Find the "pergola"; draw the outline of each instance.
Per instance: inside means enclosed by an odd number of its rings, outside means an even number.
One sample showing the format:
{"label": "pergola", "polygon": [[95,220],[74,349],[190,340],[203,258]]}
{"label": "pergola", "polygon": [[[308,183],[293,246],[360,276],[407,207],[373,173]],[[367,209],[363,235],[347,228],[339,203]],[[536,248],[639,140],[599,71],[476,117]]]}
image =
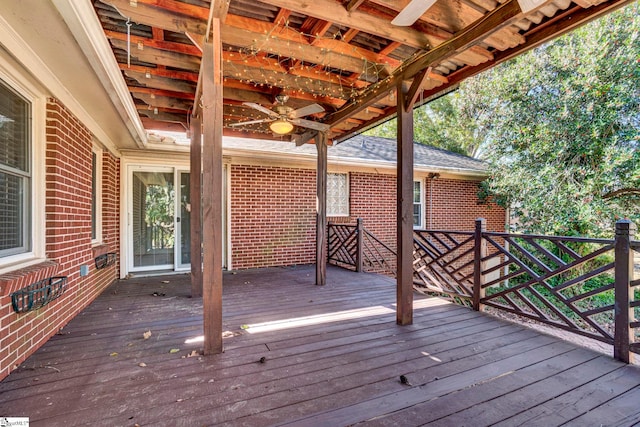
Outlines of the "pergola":
{"label": "pergola", "polygon": [[[318,152],[317,171],[316,284],[325,284],[326,254],[325,241],[327,144],[338,142],[392,117],[398,117],[397,208],[397,323],[404,325],[412,323],[413,241],[412,232],[413,108],[455,88],[461,81],[628,3],[632,0],[303,0],[94,0],[93,5],[102,42],[87,39],[91,23],[81,22],[91,5],[55,0],[70,28],[88,32],[76,38],[97,56],[106,45],[113,51],[113,61],[92,64],[119,100],[119,111],[141,148],[147,145],[146,130],[176,130],[191,133],[192,251],[193,295],[203,294],[205,354],[222,352],[222,215],[220,201],[222,185],[222,135],[315,143]],[[285,134],[276,134],[270,126],[277,122],[291,123],[293,129]]]}

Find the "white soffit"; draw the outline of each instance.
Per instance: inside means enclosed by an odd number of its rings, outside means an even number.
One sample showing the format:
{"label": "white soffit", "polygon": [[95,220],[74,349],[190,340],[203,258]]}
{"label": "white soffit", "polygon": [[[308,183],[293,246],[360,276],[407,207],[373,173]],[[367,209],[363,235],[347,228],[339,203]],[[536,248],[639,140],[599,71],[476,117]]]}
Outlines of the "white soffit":
{"label": "white soffit", "polygon": [[112,101],[139,147],[144,148],[147,144],[147,135],[139,116],[137,110],[107,39],[90,1],[64,0],[51,0],[69,28],[110,97]]}
{"label": "white soffit", "polygon": [[0,45],[4,46],[10,54],[28,70],[38,70],[34,73],[34,77],[42,84],[44,88],[65,105],[87,126],[107,149],[113,154],[118,157],[120,156],[117,146],[112,139],[94,119],[68,89],[56,76],[47,65],[24,39],[20,35],[4,17],[0,14]]}

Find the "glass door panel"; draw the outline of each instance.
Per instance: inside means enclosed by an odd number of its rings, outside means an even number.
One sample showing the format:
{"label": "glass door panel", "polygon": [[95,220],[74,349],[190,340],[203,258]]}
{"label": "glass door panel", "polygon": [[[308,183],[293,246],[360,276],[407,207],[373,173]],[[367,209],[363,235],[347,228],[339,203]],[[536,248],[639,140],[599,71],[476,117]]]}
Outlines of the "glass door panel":
{"label": "glass door panel", "polygon": [[191,253],[190,214],[191,210],[190,197],[190,172],[180,171],[179,173],[179,187],[180,191],[179,196],[179,215],[176,219],[178,225],[180,246],[177,256],[177,269],[187,269],[190,267],[191,257]]}
{"label": "glass door panel", "polygon": [[174,223],[174,207],[175,201],[174,174],[170,172],[156,172],[134,171],[132,175],[132,200],[133,268],[141,270],[146,270],[162,268],[172,268],[174,264],[175,236]]}

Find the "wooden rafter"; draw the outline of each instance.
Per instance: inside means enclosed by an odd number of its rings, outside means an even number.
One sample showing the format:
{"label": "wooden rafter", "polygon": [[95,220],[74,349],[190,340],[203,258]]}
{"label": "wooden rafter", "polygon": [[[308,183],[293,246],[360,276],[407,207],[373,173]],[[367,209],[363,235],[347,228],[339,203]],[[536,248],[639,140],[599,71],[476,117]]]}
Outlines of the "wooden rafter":
{"label": "wooden rafter", "polygon": [[[155,118],[170,121],[175,111],[197,110],[197,103],[188,108],[189,100],[172,94],[195,94],[204,40],[213,17],[220,19],[223,51],[224,103],[231,106],[251,101],[270,106],[278,94],[290,95],[289,103],[296,108],[315,102],[321,103],[328,113],[321,119],[332,125],[330,138],[344,138],[395,114],[395,91],[399,81],[412,81],[414,87],[408,94],[414,99],[425,99],[454,87],[462,80],[601,14],[631,0],[592,1],[548,0],[536,10],[526,14],[520,13],[513,2],[507,2],[515,13],[504,15],[505,6],[493,0],[453,0],[436,3],[423,14],[413,26],[403,29],[389,23],[411,0],[315,0],[311,3],[292,0],[215,0],[209,3],[181,0],[95,0],[95,8],[135,102],[141,104],[140,115],[150,117],[147,111],[159,110]],[[243,117],[225,116],[225,123],[243,121]],[[129,48],[127,44],[127,18],[132,23]],[[126,64],[127,55],[131,58],[131,65]],[[237,133],[237,129],[226,129],[230,133]],[[493,17],[502,13],[501,21]]]}

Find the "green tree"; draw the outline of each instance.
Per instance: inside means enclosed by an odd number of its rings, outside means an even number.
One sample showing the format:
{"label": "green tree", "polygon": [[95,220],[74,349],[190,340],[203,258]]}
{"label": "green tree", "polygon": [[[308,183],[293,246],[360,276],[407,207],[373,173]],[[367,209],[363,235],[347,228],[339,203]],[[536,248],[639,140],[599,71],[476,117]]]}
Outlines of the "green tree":
{"label": "green tree", "polygon": [[[454,92],[435,100],[414,110],[414,139],[418,142],[474,157],[479,156],[480,145],[484,138],[479,133],[479,129],[475,124],[474,117],[469,117],[476,111],[463,108],[465,100],[461,92]],[[365,134],[395,139],[397,130],[397,121],[393,119],[386,122],[377,127],[366,132]]]}
{"label": "green tree", "polygon": [[[551,234],[611,235],[614,221],[622,216],[640,221],[640,4],[636,2],[620,10],[464,82],[457,91],[414,110],[415,139],[420,142],[485,159],[491,164],[491,177],[481,185],[480,197],[491,198],[512,209],[518,231]],[[396,127],[393,119],[371,133],[395,138]]]}
{"label": "green tree", "polygon": [[484,148],[491,166],[492,177],[484,185],[485,194],[495,196],[512,208],[519,229],[523,231],[562,234],[611,235],[615,219],[622,217],[640,219],[640,17],[640,5],[635,3],[492,70],[469,81],[464,87],[466,100],[465,108],[479,112],[475,126],[485,130]]}

